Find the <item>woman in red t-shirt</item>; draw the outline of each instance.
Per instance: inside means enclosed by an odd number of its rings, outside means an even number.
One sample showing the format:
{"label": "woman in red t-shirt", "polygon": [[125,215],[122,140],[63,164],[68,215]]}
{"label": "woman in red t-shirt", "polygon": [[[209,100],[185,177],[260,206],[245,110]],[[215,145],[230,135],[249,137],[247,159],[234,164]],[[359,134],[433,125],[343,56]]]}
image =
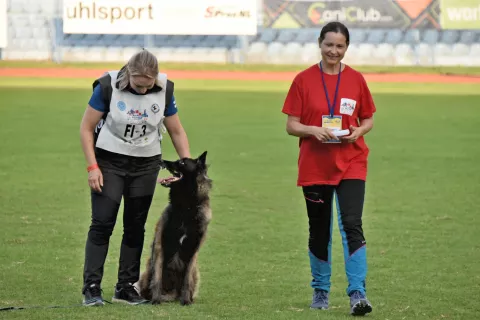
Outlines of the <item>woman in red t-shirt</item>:
{"label": "woman in red t-shirt", "polygon": [[[365,143],[363,136],[373,128],[373,115],[376,110],[372,97],[365,80],[360,73],[341,62],[349,46],[349,31],[343,24],[338,22],[331,22],[323,27],[318,40],[322,58],[320,62],[300,72],[295,78],[286,97],[282,112],[288,115],[287,124],[287,134],[299,137],[300,149],[298,161],[298,176],[297,185],[302,187],[305,199],[309,221],[309,253],[311,269],[313,279],[311,285],[314,290],[311,308],[327,309],[330,287],[331,265],[332,210],[333,198],[335,193],[339,225],[343,241],[345,269],[349,284],[346,292],[350,296],[351,314],[362,315],[372,311],[372,307],[366,296],[365,283],[367,268],[365,239],[362,228],[362,216],[369,149]],[[340,133],[347,130],[346,136]]]}

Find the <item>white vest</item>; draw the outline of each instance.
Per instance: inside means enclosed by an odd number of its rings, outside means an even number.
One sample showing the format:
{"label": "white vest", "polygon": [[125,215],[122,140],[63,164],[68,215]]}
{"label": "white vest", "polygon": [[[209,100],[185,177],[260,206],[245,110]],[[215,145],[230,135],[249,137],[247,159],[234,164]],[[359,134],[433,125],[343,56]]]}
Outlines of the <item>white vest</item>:
{"label": "white vest", "polygon": [[112,91],[109,113],[108,113],[97,139],[96,147],[112,152],[130,156],[141,157],[149,157],[161,154],[161,148],[160,143],[162,136],[160,131],[163,127],[164,113],[165,109],[167,77],[166,74],[159,74],[156,83],[162,84],[162,90],[144,95],[136,95],[126,91],[121,91],[116,88],[117,77],[118,71],[110,71]]}

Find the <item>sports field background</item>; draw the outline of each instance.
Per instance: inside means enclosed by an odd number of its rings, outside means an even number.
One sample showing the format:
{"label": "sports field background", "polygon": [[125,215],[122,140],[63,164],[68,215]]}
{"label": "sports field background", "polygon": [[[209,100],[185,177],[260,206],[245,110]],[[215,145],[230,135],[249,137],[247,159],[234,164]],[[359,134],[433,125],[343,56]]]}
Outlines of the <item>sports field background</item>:
{"label": "sports field background", "polygon": [[[331,308],[327,311],[309,310],[311,291],[307,247],[308,233],[305,206],[300,190],[295,186],[298,142],[284,132],[286,117],[280,112],[290,81],[173,79],[179,114],[188,134],[193,157],[206,150],[214,186],[212,193],[213,218],[205,244],[199,255],[201,278],[200,296],[194,305],[185,308],[177,304],[130,306],[107,305],[101,308],[32,309],[0,312],[1,319],[350,319],[340,235],[335,224]],[[480,83],[374,83],[370,84],[377,107],[374,129],[365,137],[371,150],[364,217],[369,267],[366,292],[374,307],[370,319],[478,319],[480,312],[478,297],[480,282],[479,208],[480,173],[478,169],[480,130]],[[1,222],[0,307],[72,305],[81,303],[83,250],[90,219],[90,203],[85,165],[79,139],[79,124],[89,98],[93,79],[74,77],[70,78],[0,77],[1,142],[0,173],[0,206]],[[115,283],[122,230],[122,208],[111,241],[103,285],[104,298],[110,301]],[[147,223],[142,269],[145,264],[155,223],[167,201],[167,190],[158,186]],[[479,69],[404,69],[400,72],[437,73],[455,73],[479,77]],[[44,64],[0,62],[0,72],[8,67],[45,68]],[[174,159],[176,155],[167,135],[163,145],[165,159]],[[224,67],[169,65],[171,69],[220,69]],[[300,66],[289,66],[275,71],[300,71]],[[92,69],[100,66],[68,65],[69,68]],[[387,72],[392,70],[370,68],[360,71]]]}

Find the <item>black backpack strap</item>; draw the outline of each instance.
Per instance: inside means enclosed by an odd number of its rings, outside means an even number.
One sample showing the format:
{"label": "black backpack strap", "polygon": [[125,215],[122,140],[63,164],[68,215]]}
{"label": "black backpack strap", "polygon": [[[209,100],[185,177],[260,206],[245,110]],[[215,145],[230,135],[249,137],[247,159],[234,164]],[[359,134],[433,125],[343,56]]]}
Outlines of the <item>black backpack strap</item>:
{"label": "black backpack strap", "polygon": [[93,90],[98,84],[100,84],[102,92],[103,99],[105,104],[106,110],[105,114],[108,113],[110,105],[112,93],[111,78],[110,74],[108,73],[107,73],[93,82],[92,87]]}
{"label": "black backpack strap", "polygon": [[172,81],[168,80],[167,79],[166,94],[166,102],[165,106],[168,106],[172,99],[173,94],[174,90],[174,83]]}
{"label": "black backpack strap", "polygon": [[100,84],[101,92],[102,90],[102,95],[105,106],[105,110],[104,114],[102,118],[97,125],[94,131],[94,144],[96,144],[97,139],[105,121],[110,110],[110,105],[112,94],[111,77],[109,73],[105,73],[103,76],[95,80],[92,85],[93,91],[97,85]]}

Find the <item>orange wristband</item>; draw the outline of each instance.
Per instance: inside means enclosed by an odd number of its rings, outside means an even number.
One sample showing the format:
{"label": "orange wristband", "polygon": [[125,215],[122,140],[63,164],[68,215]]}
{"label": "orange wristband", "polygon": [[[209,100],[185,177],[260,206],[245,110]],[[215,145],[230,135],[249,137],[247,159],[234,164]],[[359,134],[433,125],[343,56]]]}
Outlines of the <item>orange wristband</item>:
{"label": "orange wristband", "polygon": [[87,172],[89,172],[95,169],[99,168],[98,164],[94,164],[92,165],[87,167]]}

